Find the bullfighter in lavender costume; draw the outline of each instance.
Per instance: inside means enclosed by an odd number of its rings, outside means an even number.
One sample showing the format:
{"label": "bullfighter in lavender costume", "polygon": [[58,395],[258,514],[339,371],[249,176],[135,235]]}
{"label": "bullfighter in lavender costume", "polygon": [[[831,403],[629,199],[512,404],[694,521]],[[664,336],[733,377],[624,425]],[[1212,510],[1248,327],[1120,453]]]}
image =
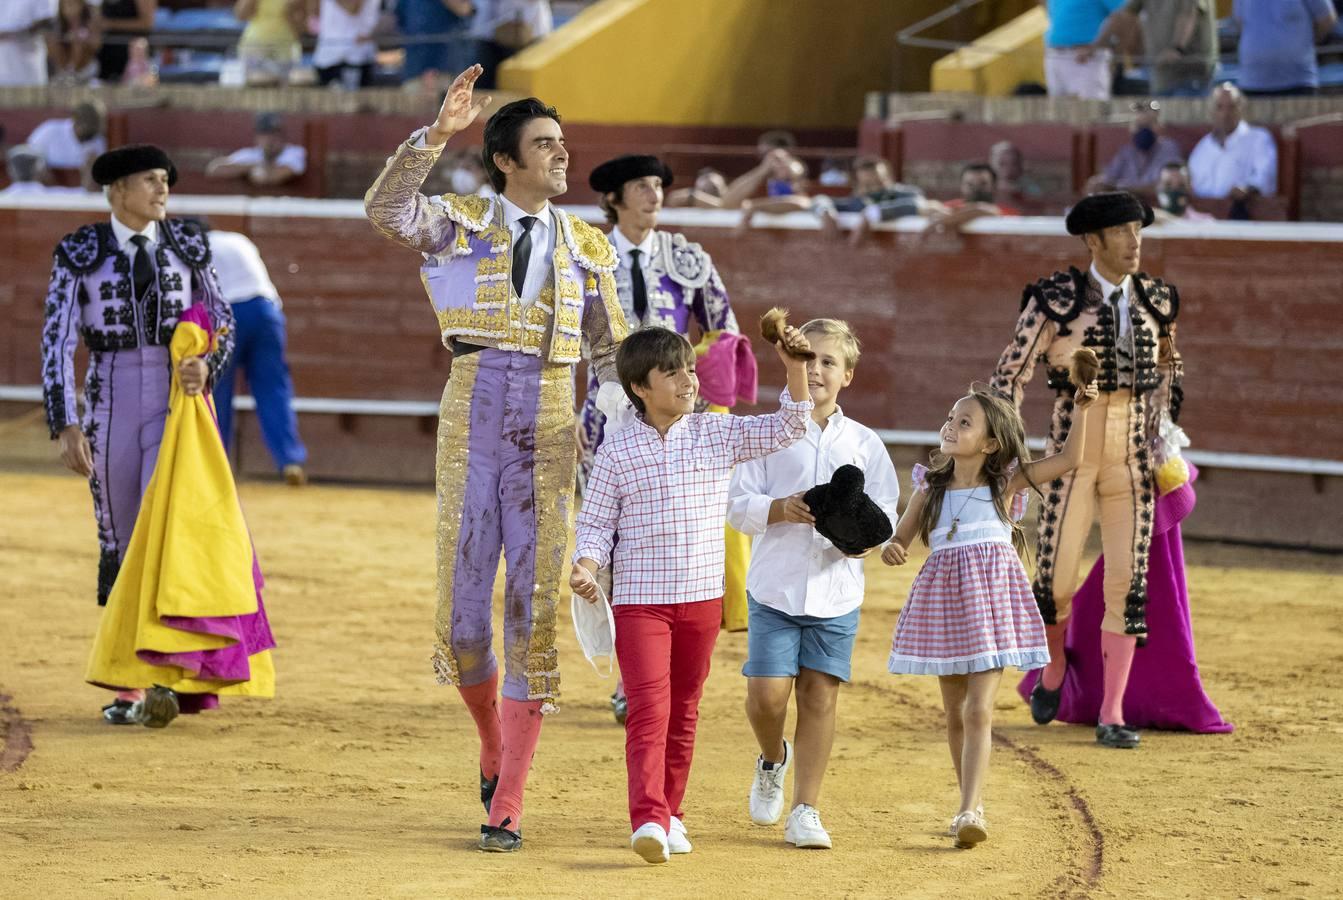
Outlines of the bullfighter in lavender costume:
{"label": "bullfighter in lavender costume", "polygon": [[[184,359],[178,373],[188,393],[200,393],[228,361],[233,341],[233,317],[212,273],[209,243],[196,224],[166,217],[166,201],[178,174],[169,157],[157,146],[133,145],[106,152],[93,163],[92,176],[105,190],[112,212],[110,221],[87,225],[64,237],[57,246],[44,313],[42,360],[45,410],[52,438],[58,440],[65,465],[90,480],[100,547],[98,603],[105,606],[138,516],[142,494],[154,471],[168,407],[171,376],[169,346],[179,318],[189,307],[203,306],[220,337],[216,349],[207,356]],[[102,714],[112,724],[145,723],[143,691],[122,691]],[[82,422],[77,412],[74,357],[81,337],[91,356],[85,383],[85,407]]]}
{"label": "bullfighter in lavender costume", "polygon": [[[420,188],[450,137],[472,124],[491,98],[472,99],[481,66],[473,66],[453,81],[435,122],[400,145],[364,198],[367,215],[380,233],[423,254],[421,275],[454,363],[442,399],[437,449],[438,577],[437,643],[432,661],[440,682],[457,686],[475,721],[480,738],[481,800],[490,816],[479,837],[482,851],[505,852],[520,849],[523,793],[543,714],[554,710],[560,684],[554,633],[577,463],[573,373],[584,341],[606,398],[623,396],[614,369],[615,348],[627,331],[614,286],[615,253],[603,234],[548,202],[566,191],[567,155],[557,113],[534,98],[509,103],[489,119],[484,132],[484,165],[499,196],[423,196]],[[506,558],[504,678],[500,705],[498,668],[492,649],[492,591],[501,548]]]}

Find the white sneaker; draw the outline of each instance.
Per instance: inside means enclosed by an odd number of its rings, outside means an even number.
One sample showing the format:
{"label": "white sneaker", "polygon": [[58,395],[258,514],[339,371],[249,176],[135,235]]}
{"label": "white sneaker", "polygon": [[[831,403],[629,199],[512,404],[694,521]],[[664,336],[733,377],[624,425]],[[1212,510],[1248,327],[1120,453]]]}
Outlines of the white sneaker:
{"label": "white sneaker", "polygon": [[667,863],[669,857],[668,842],[667,835],[661,825],[650,822],[641,826],[632,834],[631,845],[634,851],[649,864]]}
{"label": "white sneaker", "polygon": [[693,846],[690,841],[685,827],[679,818],[673,816],[670,820],[670,828],[666,838],[670,854],[686,854],[692,852]]}
{"label": "white sneaker", "polygon": [[752,821],[758,825],[772,825],[777,823],[783,811],[785,777],[792,762],[793,753],[791,743],[784,739],[784,761],[772,764],[772,768],[766,770],[763,756],[758,757],[754,779],[749,798],[749,810]]}
{"label": "white sneaker", "polygon": [[788,818],[785,831],[785,841],[802,849],[831,849],[832,845],[830,836],[823,826],[817,809],[809,805],[799,803],[791,812]]}

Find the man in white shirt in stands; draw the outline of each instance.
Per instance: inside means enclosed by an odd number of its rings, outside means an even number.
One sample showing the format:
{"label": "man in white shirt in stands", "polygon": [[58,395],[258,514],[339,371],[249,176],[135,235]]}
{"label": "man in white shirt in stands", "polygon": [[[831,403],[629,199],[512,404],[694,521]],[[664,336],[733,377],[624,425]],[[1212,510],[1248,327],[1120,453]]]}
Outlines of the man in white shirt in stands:
{"label": "man in white shirt in stands", "polygon": [[219,375],[213,390],[218,423],[226,449],[232,440],[232,406],[237,370],[242,369],[255,402],[262,438],[278,470],[290,486],[304,485],[307,450],[300,436],[293,404],[294,391],[286,356],[286,325],[280,298],[255,244],[244,234],[214,230],[203,220],[196,220],[208,232],[214,267],[222,294],[231,305],[235,322],[235,353]]}
{"label": "man in white shirt in stands", "polygon": [[9,186],[0,191],[0,196],[9,197],[20,195],[53,194],[60,193],[83,193],[80,188],[58,187],[47,184],[47,171],[42,155],[38,149],[29,145],[17,145],[9,150],[6,157],[8,175],[11,182]]}
{"label": "man in white shirt in stands", "polygon": [[39,124],[29,136],[26,143],[40,151],[48,169],[73,169],[85,174],[95,158],[108,150],[106,135],[106,108],[100,100],[94,99],[81,102],[73,108],[71,117],[47,120]]}
{"label": "man in white shirt in stands", "polygon": [[54,29],[58,0],[4,0],[0,5],[0,86],[46,85],[48,79],[47,66],[46,33]]}
{"label": "man in white shirt in stands", "polygon": [[[816,530],[813,512],[802,499],[807,490],[830,481],[838,467],[852,464],[863,472],[866,492],[893,524],[898,517],[899,484],[886,446],[873,430],[845,416],[838,404],[839,393],[851,383],[859,356],[860,344],[847,323],[833,319],[815,319],[800,327],[816,357],[807,364],[808,385],[814,404],[803,438],[787,448],[737,466],[729,490],[728,523],[742,533],[755,536],[748,576],[748,657],[742,671],[748,679],[746,711],[760,748],[749,798],[749,815],[756,825],[774,825],[784,812],[784,778],[796,759],[793,800],[785,829],[785,841],[800,848],[830,849],[832,843],[816,809],[832,746],[839,687],[850,680],[852,655],[864,593],[863,559],[849,556]],[[794,743],[783,738],[789,698],[795,692],[798,708]]]}
{"label": "man in white shirt in stands", "polygon": [[1215,89],[1211,98],[1213,130],[1199,141],[1189,158],[1188,164],[1194,195],[1207,198],[1231,198],[1234,202],[1231,218],[1248,218],[1248,204],[1256,196],[1273,196],[1277,188],[1277,148],[1273,136],[1264,128],[1250,125],[1243,120],[1245,98],[1236,86],[1225,82]]}
{"label": "man in white shirt in stands", "polygon": [[318,34],[313,60],[320,83],[324,86],[338,82],[347,90],[371,86],[377,47],[372,37],[378,23],[382,5],[381,0],[320,0]]}
{"label": "man in white shirt in stands", "polygon": [[283,134],[283,118],[277,113],[262,113],[256,116],[254,127],[255,144],[211,161],[206,168],[206,177],[219,180],[242,178],[257,187],[277,187],[300,177],[306,170],[306,149],[300,145],[286,143]]}

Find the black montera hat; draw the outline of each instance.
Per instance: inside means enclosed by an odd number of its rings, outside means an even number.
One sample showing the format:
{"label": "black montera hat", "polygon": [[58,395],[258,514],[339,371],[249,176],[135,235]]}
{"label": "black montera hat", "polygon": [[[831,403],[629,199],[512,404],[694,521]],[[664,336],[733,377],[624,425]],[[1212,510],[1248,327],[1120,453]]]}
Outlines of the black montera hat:
{"label": "black montera hat", "polygon": [[627,181],[651,175],[660,177],[664,188],[670,187],[673,181],[673,173],[658,157],[649,155],[624,155],[607,161],[596,167],[589,176],[589,184],[592,189],[603,194],[617,192]]}
{"label": "black montera hat", "polygon": [[177,182],[177,170],[168,155],[157,146],[146,144],[137,144],[120,147],[106,152],[97,157],[93,163],[91,172],[93,180],[99,185],[108,186],[123,177],[152,169],[165,169],[168,173],[168,183],[171,188]]}
{"label": "black montera hat", "polygon": [[1065,222],[1067,231],[1073,235],[1081,235],[1102,230],[1106,228],[1137,221],[1145,228],[1154,222],[1154,214],[1150,207],[1134,194],[1126,191],[1117,191],[1092,194],[1077,202],[1068,213]]}

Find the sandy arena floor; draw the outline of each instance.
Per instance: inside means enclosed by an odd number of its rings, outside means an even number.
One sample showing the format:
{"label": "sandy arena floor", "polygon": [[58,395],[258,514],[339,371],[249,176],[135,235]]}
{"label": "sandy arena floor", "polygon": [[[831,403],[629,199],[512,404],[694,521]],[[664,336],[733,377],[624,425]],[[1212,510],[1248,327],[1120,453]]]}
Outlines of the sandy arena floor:
{"label": "sandy arena floor", "polygon": [[454,691],[434,685],[428,662],[433,594],[433,498],[430,492],[245,484],[241,492],[268,580],[267,602],[278,641],[279,696],[275,701],[227,700],[220,711],[180,720],[164,731],[106,726],[96,713],[105,695],[80,681],[99,609],[94,605],[95,537],[86,485],[0,444],[0,717],[0,895],[18,898],[192,894],[227,897],[629,896],[1186,897],[1339,896],[1343,797],[1343,601],[1339,558],[1206,545],[1187,548],[1204,683],[1237,732],[1223,737],[1149,732],[1136,753],[1100,750],[1085,727],[1035,727],[1006,679],[1002,688],[987,803],[992,840],[974,851],[954,851],[942,831],[957,802],[933,678],[890,677],[884,668],[892,627],[915,567],[869,566],[869,591],[855,657],[855,682],[842,694],[838,735],[821,808],[837,849],[807,852],[785,846],[781,829],[751,826],[745,801],[756,751],[743,713],[745,634],[723,634],[706,691],[686,816],[696,851],[663,867],[647,867],[628,849],[622,733],[606,709],[612,682],[599,680],[579,654],[565,615],[561,651],[566,680],[563,711],[547,722],[531,778],[521,855],[488,857],[473,849],[479,823],[474,730]]}

